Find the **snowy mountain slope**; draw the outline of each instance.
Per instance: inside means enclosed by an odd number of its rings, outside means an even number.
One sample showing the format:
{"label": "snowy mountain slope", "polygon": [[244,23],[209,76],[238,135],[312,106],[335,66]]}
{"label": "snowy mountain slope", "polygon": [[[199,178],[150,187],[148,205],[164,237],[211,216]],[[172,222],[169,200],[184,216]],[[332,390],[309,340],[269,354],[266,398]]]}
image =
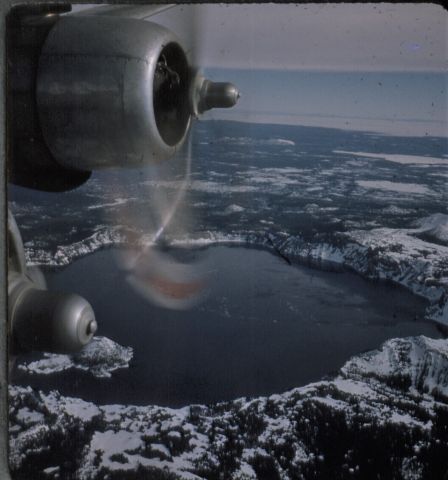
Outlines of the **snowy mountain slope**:
{"label": "snowy mountain slope", "polygon": [[[341,370],[336,378],[267,397],[238,400],[206,406],[196,405],[175,409],[154,406],[96,405],[74,398],[64,397],[57,392],[44,393],[13,385],[10,389],[11,449],[11,465],[16,478],[25,478],[32,471],[35,478],[115,479],[160,478],[207,479],[384,478],[442,478],[448,470],[446,447],[448,439],[448,349],[446,340],[434,340],[423,337],[388,340],[380,349],[352,358]],[[58,444],[57,453],[51,448]]]}

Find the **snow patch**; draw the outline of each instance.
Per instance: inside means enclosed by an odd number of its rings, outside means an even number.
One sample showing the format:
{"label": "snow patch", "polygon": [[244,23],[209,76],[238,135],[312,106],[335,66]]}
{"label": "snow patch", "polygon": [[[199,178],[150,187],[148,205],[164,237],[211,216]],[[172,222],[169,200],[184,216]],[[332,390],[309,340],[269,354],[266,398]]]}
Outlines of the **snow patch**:
{"label": "snow patch", "polygon": [[448,215],[440,213],[437,213],[430,216],[419,219],[416,223],[418,227],[415,233],[425,234],[430,236],[438,240],[443,243],[448,243]]}
{"label": "snow patch", "polygon": [[230,143],[235,145],[248,146],[295,146],[296,144],[295,142],[289,139],[280,138],[258,139],[251,137],[230,137],[226,136],[219,139],[218,141],[224,143]]}
{"label": "snow patch", "polygon": [[18,369],[29,374],[38,374],[45,375],[57,373],[71,369],[77,369],[86,371],[98,378],[111,377],[111,372],[121,368],[128,368],[133,355],[133,349],[130,347],[124,347],[105,337],[94,337],[91,342],[78,353],[70,355],[44,353],[42,359],[28,363],[23,363],[18,365]]}
{"label": "snow patch", "polygon": [[352,155],[360,157],[364,157],[368,158],[384,160],[396,163],[402,164],[417,165],[415,164],[424,165],[441,165],[448,166],[448,159],[426,156],[405,155],[399,154],[371,153],[361,152],[355,152],[340,150],[333,150],[334,153]]}
{"label": "snow patch", "polygon": [[363,188],[372,189],[386,190],[393,191],[401,193],[420,194],[425,195],[433,193],[429,188],[423,185],[419,184],[408,183],[404,183],[385,181],[379,181],[357,180],[356,183]]}
{"label": "snow patch", "polygon": [[239,213],[245,210],[245,208],[237,204],[231,204],[226,208],[224,212],[227,214],[235,213]]}
{"label": "snow patch", "polygon": [[129,199],[121,198],[117,198],[114,202],[110,203],[105,203],[94,205],[88,206],[87,208],[88,210],[101,209],[109,207],[113,207],[118,206],[124,204],[128,202],[133,199],[127,198]]}

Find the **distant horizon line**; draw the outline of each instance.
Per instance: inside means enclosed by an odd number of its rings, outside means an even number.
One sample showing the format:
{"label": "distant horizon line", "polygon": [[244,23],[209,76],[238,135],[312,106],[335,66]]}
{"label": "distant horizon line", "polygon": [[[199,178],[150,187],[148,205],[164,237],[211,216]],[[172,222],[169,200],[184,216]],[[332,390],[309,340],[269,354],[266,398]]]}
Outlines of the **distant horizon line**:
{"label": "distant horizon line", "polygon": [[258,66],[237,66],[208,65],[201,67],[202,69],[225,70],[252,71],[268,71],[275,72],[279,71],[288,72],[301,72],[324,73],[361,73],[365,74],[386,73],[393,73],[397,74],[401,73],[428,74],[437,74],[448,75],[448,66],[444,69],[426,69],[422,68],[416,69],[409,68],[397,69],[389,68],[381,69],[369,68],[363,69],[359,68],[353,69],[347,67],[343,68],[329,67],[296,67],[286,66],[280,67]]}
{"label": "distant horizon line", "polygon": [[354,115],[344,114],[346,115],[309,112],[274,112],[266,110],[258,110],[254,111],[246,110],[238,110],[238,114],[246,116],[255,115],[263,115],[275,117],[280,117],[284,116],[301,118],[299,117],[309,117],[333,119],[365,120],[377,121],[398,122],[414,123],[419,122],[429,124],[445,125],[446,122],[434,119],[426,119],[414,117],[405,118],[401,117],[392,117],[370,116]]}
{"label": "distant horizon line", "polygon": [[201,117],[198,122],[214,122],[212,121],[228,122],[263,125],[276,125],[294,127],[314,128],[334,130],[358,132],[383,136],[409,137],[440,138],[448,142],[448,130],[445,135],[426,132],[400,132],[396,131],[392,132],[393,129],[381,130],[364,126],[360,128],[352,124],[348,125],[333,126],[327,125],[308,125],[304,123],[289,123],[280,119],[279,118],[276,122],[275,119],[247,118],[223,118]]}

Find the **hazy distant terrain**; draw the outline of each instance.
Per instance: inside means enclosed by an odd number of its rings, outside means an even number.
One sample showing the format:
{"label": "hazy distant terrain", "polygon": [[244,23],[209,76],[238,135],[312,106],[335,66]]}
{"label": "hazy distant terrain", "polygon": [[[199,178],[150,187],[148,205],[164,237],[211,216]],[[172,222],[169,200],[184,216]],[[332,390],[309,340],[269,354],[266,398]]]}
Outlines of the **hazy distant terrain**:
{"label": "hazy distant terrain", "polygon": [[[416,220],[438,213],[447,214],[448,143],[446,138],[426,137],[408,138],[321,128],[255,124],[219,121],[196,123],[193,139],[193,168],[187,201],[199,219],[188,234],[192,237],[213,233],[234,234],[277,232],[314,238],[318,235],[379,227],[412,228]],[[33,247],[31,254],[41,245],[48,251],[84,239],[103,228],[116,227],[116,216],[109,215],[127,207],[141,217],[150,215],[150,187],[175,190],[181,180],[160,180],[148,170],[112,170],[94,173],[90,181],[76,190],[62,194],[46,194],[12,187],[10,191],[11,207],[21,228],[25,244]]]}

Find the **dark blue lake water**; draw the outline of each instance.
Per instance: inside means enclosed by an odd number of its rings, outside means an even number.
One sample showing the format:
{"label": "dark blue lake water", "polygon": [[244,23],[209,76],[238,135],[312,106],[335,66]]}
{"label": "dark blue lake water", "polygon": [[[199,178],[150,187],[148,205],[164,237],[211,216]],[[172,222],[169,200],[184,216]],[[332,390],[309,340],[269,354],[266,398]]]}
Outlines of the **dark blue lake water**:
{"label": "dark blue lake water", "polygon": [[377,347],[388,338],[422,334],[434,337],[440,336],[435,325],[423,320],[425,301],[396,286],[366,281],[354,274],[323,272],[300,266],[289,266],[284,260],[265,251],[238,247],[215,246],[197,252],[197,256],[207,257],[213,275],[209,295],[202,303],[187,311],[170,311],[151,305],[133,291],[117,268],[113,250],[104,250],[78,260],[68,267],[48,274],[49,287],[73,291],[85,296],[93,305],[100,325],[98,334],[134,348],[134,357],[129,369],[114,372],[112,379],[96,379],[85,373],[67,372],[46,377],[20,376],[23,383],[46,389],[55,388],[66,394],[101,403],[159,404],[173,406],[232,399],[238,396],[268,394],[282,391],[314,381],[334,372],[353,355]]}

